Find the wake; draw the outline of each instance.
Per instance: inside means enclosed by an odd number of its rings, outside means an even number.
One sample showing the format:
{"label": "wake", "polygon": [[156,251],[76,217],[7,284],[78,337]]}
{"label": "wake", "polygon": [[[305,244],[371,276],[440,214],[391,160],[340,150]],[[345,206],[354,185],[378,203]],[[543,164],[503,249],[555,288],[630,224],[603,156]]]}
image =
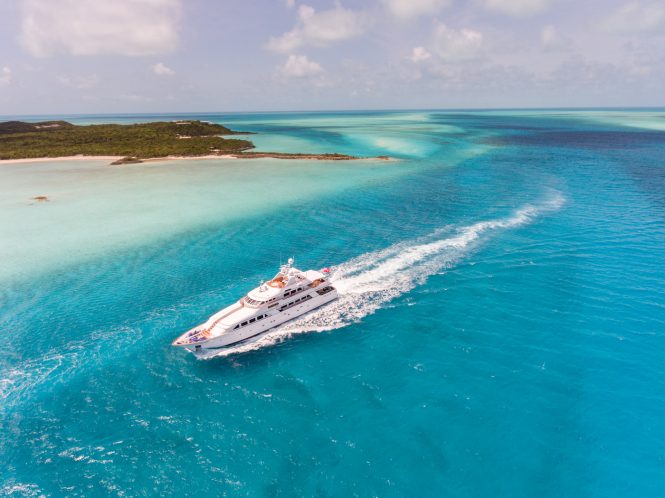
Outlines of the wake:
{"label": "wake", "polygon": [[338,299],[293,321],[234,347],[218,351],[196,354],[200,358],[206,359],[252,351],[276,344],[296,334],[334,330],[360,321],[397,297],[426,282],[429,277],[452,267],[494,234],[501,230],[515,228],[529,223],[542,214],[560,209],[565,200],[556,190],[545,203],[538,205],[528,204],[517,210],[509,217],[481,222],[457,228],[451,227],[440,229],[422,238],[397,244],[382,250],[366,253],[332,268],[333,275],[331,280],[340,293]]}

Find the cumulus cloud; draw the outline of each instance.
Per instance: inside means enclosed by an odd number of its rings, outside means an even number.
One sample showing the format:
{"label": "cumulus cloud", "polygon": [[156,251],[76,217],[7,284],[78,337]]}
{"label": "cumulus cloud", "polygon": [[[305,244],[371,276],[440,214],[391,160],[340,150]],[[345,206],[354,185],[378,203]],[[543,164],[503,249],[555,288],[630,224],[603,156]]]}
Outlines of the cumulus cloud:
{"label": "cumulus cloud", "polygon": [[154,74],[158,76],[171,76],[175,74],[175,71],[161,62],[159,62],[151,66],[151,69]]}
{"label": "cumulus cloud", "polygon": [[71,88],[80,89],[86,89],[91,88],[97,85],[100,81],[99,75],[93,74],[91,75],[61,75],[57,77],[58,82],[63,85]]}
{"label": "cumulus cloud", "polygon": [[457,30],[449,27],[442,23],[438,23],[435,29],[432,50],[440,57],[444,60],[452,62],[474,59],[478,56],[483,44],[483,37],[482,33],[468,29]]}
{"label": "cumulus cloud", "polygon": [[554,46],[558,43],[559,37],[558,33],[556,29],[553,25],[549,25],[542,28],[541,33],[541,40],[544,46],[549,47]]}
{"label": "cumulus cloud", "polygon": [[0,72],[0,85],[8,85],[11,83],[12,73],[11,69],[7,66],[4,66]]}
{"label": "cumulus cloud", "polygon": [[178,21],[180,10],[180,0],[119,0],[107,1],[71,0],[23,0],[20,41],[23,47],[32,55],[42,57],[60,53],[85,56],[107,54],[138,56],[166,53],[175,49],[179,43],[178,28]]}
{"label": "cumulus cloud", "polygon": [[365,16],[358,12],[343,7],[340,3],[336,3],[334,8],[328,10],[317,12],[314,8],[307,5],[301,5],[298,10],[298,21],[296,27],[280,36],[271,38],[267,44],[269,50],[282,53],[288,53],[304,45],[311,45],[324,46],[334,42],[346,40],[357,36],[363,33]]}
{"label": "cumulus cloud", "polygon": [[603,27],[606,31],[615,33],[628,34],[650,32],[665,29],[665,5],[661,2],[654,2],[646,3],[639,1],[632,1],[620,7],[609,15],[603,23]]}
{"label": "cumulus cloud", "polygon": [[301,78],[316,75],[322,72],[323,69],[319,63],[309,60],[307,56],[303,55],[295,55],[291,54],[288,58],[284,65],[281,68],[281,73],[288,77],[292,77]]}
{"label": "cumulus cloud", "polygon": [[410,57],[409,56],[410,60],[416,63],[424,61],[430,59],[432,55],[428,50],[421,46],[414,48]]}
{"label": "cumulus cloud", "polygon": [[540,12],[546,9],[550,5],[550,0],[485,0],[485,4],[486,8],[509,15],[518,17],[532,15]]}
{"label": "cumulus cloud", "polygon": [[425,15],[431,15],[435,14],[450,4],[450,0],[383,0],[383,2],[388,8],[391,13],[398,18],[405,19],[413,18]]}
{"label": "cumulus cloud", "polygon": [[561,35],[555,26],[551,25],[547,25],[542,28],[541,33],[541,43],[545,51],[553,51],[566,50],[571,48],[571,41],[568,37]]}

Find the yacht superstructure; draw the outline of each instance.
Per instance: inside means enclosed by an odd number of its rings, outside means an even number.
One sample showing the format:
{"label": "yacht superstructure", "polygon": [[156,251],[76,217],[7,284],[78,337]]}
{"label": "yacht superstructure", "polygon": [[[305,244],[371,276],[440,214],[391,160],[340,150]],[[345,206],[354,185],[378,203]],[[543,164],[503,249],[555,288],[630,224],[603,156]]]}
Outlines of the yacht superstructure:
{"label": "yacht superstructure", "polygon": [[293,266],[293,259],[289,259],[287,264],[280,267],[280,271],[270,281],[262,283],[237,302],[223,309],[212,316],[204,323],[188,331],[176,339],[172,344],[195,352],[200,350],[219,349],[233,345],[260,334],[270,329],[302,315],[337,298],[338,292],[329,281],[330,273],[329,269],[300,271]]}

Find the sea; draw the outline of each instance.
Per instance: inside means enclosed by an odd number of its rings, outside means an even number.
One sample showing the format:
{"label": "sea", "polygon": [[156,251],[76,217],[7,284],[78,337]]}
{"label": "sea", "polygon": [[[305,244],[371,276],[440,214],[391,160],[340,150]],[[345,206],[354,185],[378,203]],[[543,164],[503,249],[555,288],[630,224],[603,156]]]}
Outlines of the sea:
{"label": "sea", "polygon": [[[371,159],[353,161],[258,159],[179,160],[113,167],[101,159],[0,165],[0,497],[250,496],[281,497],[660,497],[665,495],[665,109],[535,110],[242,113],[29,117],[33,120],[61,118],[79,124],[199,119],[247,132],[259,151],[351,154]],[[274,275],[290,256],[301,270],[330,267],[340,300],[248,342],[201,358],[170,345],[172,340]]]}

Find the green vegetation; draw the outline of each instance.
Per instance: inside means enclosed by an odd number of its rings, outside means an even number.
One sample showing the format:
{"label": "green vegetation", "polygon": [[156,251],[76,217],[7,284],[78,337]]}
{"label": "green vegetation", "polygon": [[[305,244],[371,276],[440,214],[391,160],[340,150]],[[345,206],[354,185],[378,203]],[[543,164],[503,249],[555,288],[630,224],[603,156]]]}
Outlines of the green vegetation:
{"label": "green vegetation", "polygon": [[[255,147],[249,140],[223,138],[219,135],[247,135],[251,133],[233,131],[221,125],[200,121],[183,120],[171,122],[158,122],[124,125],[110,124],[79,126],[63,121],[49,121],[34,123],[16,121],[0,122],[0,160],[64,157],[80,155],[89,156],[120,156],[112,165],[119,165],[141,163],[144,159],[160,158],[168,156],[187,157],[214,155],[226,155],[246,159],[259,158],[337,160],[352,160],[361,158],[344,154],[330,153],[320,154],[246,151]],[[374,159],[389,159],[386,155]]]}
{"label": "green vegetation", "polygon": [[70,128],[75,126],[65,121],[49,121],[34,123],[30,123],[18,121],[9,121],[0,123],[0,134],[23,133],[37,131],[46,131],[55,129]]}
{"label": "green vegetation", "polygon": [[[303,159],[326,160],[332,161],[337,160],[351,160],[360,159],[359,157],[337,153],[292,153],[270,152],[244,152],[241,154],[233,154],[234,157],[250,159],[263,158],[290,159]],[[388,159],[388,156],[381,156],[374,159]]]}
{"label": "green vegetation", "polygon": [[238,134],[221,125],[198,121],[159,122],[125,125],[110,124],[79,126],[63,121],[53,121],[34,123],[15,121],[0,123],[0,159],[12,159],[58,157],[78,155],[103,156],[123,156],[139,159],[155,158],[169,156],[199,156],[213,154],[229,154],[238,153],[254,147],[250,141],[237,139],[226,139],[219,136]]}

